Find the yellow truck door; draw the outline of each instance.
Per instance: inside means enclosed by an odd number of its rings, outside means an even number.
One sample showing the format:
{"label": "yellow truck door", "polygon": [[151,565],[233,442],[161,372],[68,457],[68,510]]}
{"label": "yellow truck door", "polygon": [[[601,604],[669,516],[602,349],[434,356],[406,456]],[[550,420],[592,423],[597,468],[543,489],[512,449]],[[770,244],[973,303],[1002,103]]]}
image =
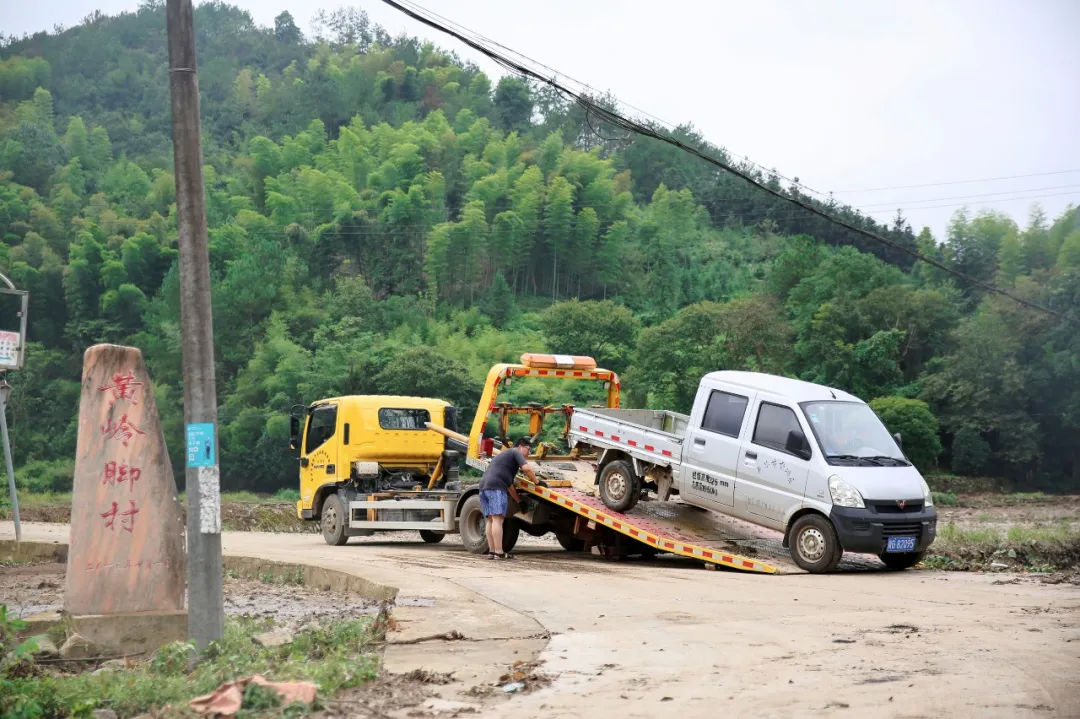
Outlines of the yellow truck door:
{"label": "yellow truck door", "polygon": [[305,497],[313,496],[318,487],[328,482],[335,481],[337,470],[339,441],[337,437],[338,406],[336,402],[327,402],[314,405],[309,411],[304,434],[300,461],[301,495]]}

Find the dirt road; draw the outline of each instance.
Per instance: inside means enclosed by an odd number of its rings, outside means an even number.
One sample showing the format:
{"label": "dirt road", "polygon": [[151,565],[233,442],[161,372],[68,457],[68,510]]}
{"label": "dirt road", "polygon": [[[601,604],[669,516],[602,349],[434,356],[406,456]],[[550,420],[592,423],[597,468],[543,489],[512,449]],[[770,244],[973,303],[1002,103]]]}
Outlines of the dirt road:
{"label": "dirt road", "polygon": [[[524,547],[515,562],[491,562],[465,553],[453,537],[437,547],[408,541],[329,547],[316,535],[225,533],[226,553],[319,565],[349,571],[400,589],[395,615],[401,630],[387,637],[399,642],[457,629],[468,640],[388,646],[385,665],[393,672],[420,667],[454,673],[459,682],[444,688],[447,701],[476,702],[476,686],[488,686],[516,660],[539,659],[552,684],[535,692],[513,696],[497,712],[527,717],[784,716],[991,716],[1080,717],[1080,586],[1048,585],[1014,575],[909,571],[901,573],[862,571],[823,576],[791,573],[773,576],[704,571],[692,563],[668,560],[615,563],[544,548]],[[65,541],[66,526],[24,524],[26,538]],[[0,522],[0,536],[11,537],[11,524]]]}

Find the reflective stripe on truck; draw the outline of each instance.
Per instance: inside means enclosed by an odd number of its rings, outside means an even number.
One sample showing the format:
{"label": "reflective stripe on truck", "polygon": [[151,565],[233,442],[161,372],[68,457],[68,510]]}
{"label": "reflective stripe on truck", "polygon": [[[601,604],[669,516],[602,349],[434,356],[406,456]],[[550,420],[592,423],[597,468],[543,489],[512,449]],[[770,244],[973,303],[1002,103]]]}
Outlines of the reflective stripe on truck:
{"label": "reflective stripe on truck", "polygon": [[585,493],[578,490],[561,488],[557,490],[539,485],[519,477],[515,486],[520,489],[636,540],[655,547],[660,550],[739,570],[763,573],[775,573],[776,569],[772,565],[712,548],[698,545],[664,535],[662,529],[649,531],[654,522],[647,519],[613,512]]}

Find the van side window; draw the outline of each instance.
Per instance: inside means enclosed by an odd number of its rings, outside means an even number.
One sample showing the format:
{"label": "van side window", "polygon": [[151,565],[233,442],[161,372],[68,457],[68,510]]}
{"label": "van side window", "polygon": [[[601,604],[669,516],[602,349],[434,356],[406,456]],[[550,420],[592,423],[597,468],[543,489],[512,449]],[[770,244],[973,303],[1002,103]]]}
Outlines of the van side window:
{"label": "van side window", "polygon": [[760,406],[756,425],[753,437],[753,443],[785,452],[788,433],[792,431],[803,433],[793,410],[787,407],[763,402]]}
{"label": "van side window", "polygon": [[749,398],[714,389],[709,398],[701,425],[703,429],[732,437],[738,438]]}
{"label": "van side window", "polygon": [[333,436],[336,424],[337,405],[322,405],[314,408],[311,412],[307,428],[305,440],[305,453],[309,453],[320,446]]}
{"label": "van side window", "polygon": [[381,429],[410,430],[427,430],[425,423],[430,422],[430,415],[427,409],[418,409],[380,408],[378,414],[379,422]]}

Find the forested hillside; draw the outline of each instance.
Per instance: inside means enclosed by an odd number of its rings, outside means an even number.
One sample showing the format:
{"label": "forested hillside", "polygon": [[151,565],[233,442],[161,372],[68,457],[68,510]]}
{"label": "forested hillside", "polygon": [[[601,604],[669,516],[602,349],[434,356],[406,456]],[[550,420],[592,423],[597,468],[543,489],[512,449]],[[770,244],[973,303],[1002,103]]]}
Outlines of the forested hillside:
{"label": "forested hillside", "polygon": [[[792,207],[662,143],[608,131],[551,92],[511,78],[494,81],[454,55],[409,37],[392,39],[355,10],[321,17],[318,39],[305,39],[286,12],[269,28],[258,28],[246,13],[222,3],[196,9],[220,412],[223,483],[228,490],[295,487],[295,458],[287,449],[289,406],[332,395],[369,392],[435,395],[452,401],[470,416],[487,366],[531,350],[588,353],[622,374],[627,402],[687,410],[701,372],[724,368],[764,370],[831,384],[870,399],[922,467],[1007,477],[1020,487],[1080,490],[1080,218],[1075,208],[1054,219],[1035,210],[1021,224],[999,213],[957,214],[944,239],[915,233],[900,219],[884,228],[846,207],[829,206],[839,216],[1061,313],[1056,316],[1021,307]],[[144,349],[170,446],[181,469],[182,423],[176,229],[163,2],[148,2],[137,13],[91,17],[74,29],[5,42],[0,57],[0,269],[32,295],[26,369],[11,374],[13,444],[20,482],[38,491],[70,484],[82,351],[95,342],[120,342]],[[678,132],[691,143],[704,144],[688,126]],[[745,168],[778,189],[782,181]]]}

